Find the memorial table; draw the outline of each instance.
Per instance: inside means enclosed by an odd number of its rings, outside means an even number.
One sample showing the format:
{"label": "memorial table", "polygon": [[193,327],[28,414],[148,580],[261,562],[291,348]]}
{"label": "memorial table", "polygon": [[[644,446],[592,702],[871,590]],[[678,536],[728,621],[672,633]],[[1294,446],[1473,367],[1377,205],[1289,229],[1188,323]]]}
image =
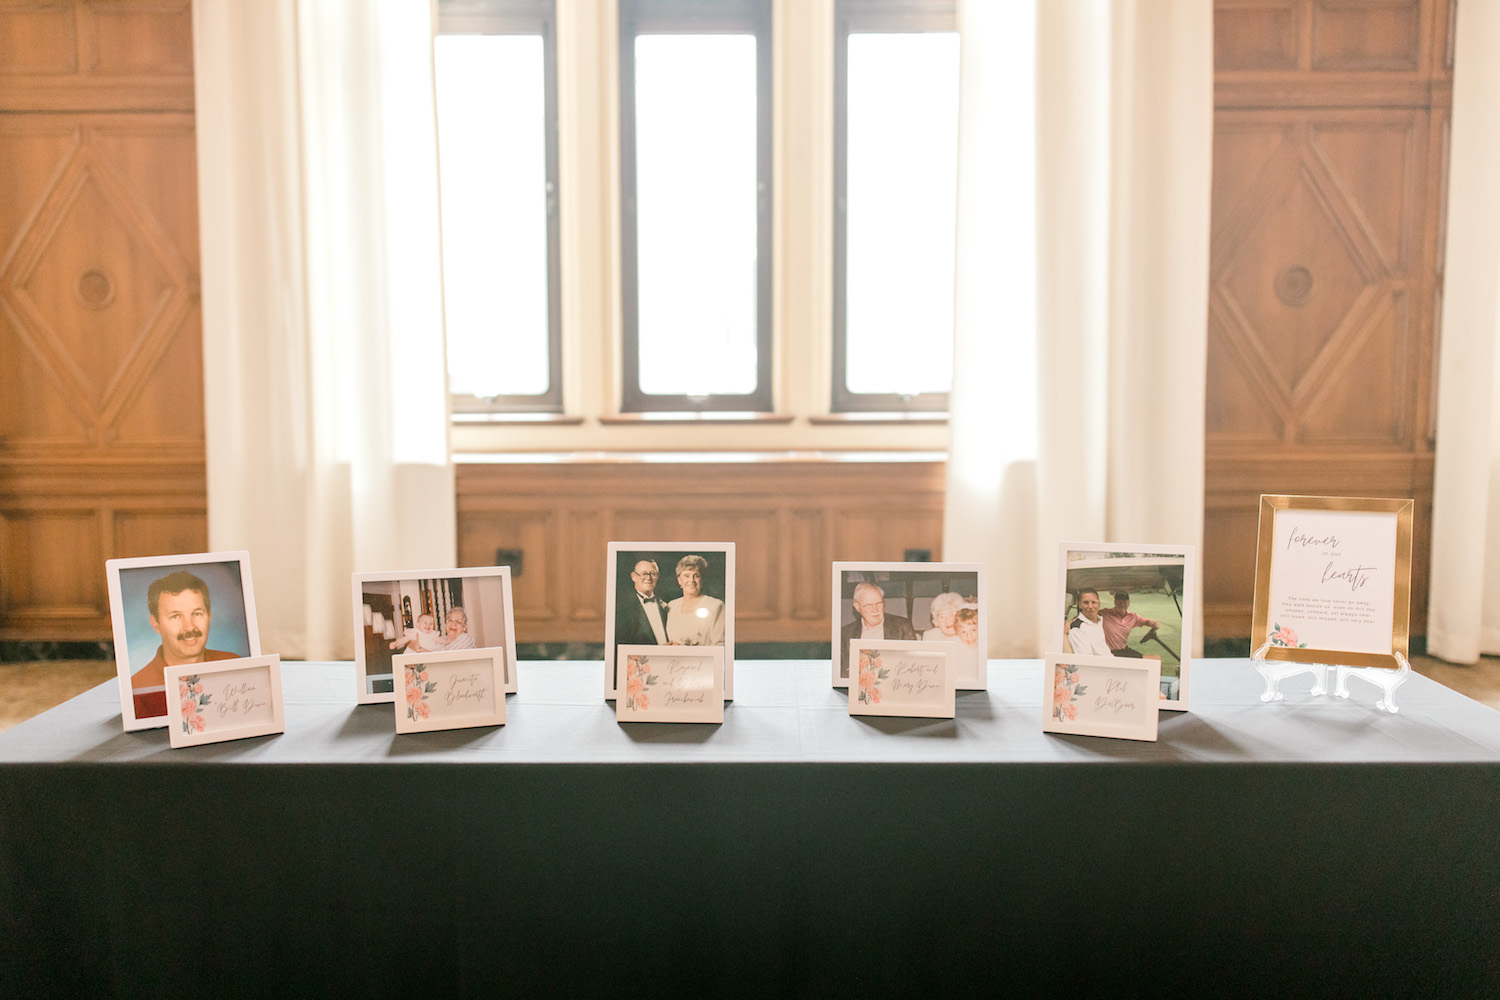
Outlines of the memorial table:
{"label": "memorial table", "polygon": [[1042,734],[1039,661],[992,661],[987,692],[960,693],[956,720],[849,718],[845,693],[828,688],[828,662],[740,662],[724,725],[616,724],[598,663],[522,662],[506,727],[395,735],[391,705],[355,706],[351,664],[284,663],[286,734],[170,751],[164,731],[120,732],[118,689],[111,681],[0,735],[0,978],[25,988],[0,994],[291,996],[313,991],[360,995],[631,992],[922,995],[964,990],[1135,995],[1233,991],[1311,995],[1500,995],[1500,715],[1418,675],[1398,691],[1398,716],[1375,710],[1376,689],[1352,680],[1349,701],[1307,694],[1312,678],[1285,684],[1286,702],[1260,704],[1263,682],[1247,660],[1202,660],[1193,668],[1191,713],[1163,713],[1157,744]]}

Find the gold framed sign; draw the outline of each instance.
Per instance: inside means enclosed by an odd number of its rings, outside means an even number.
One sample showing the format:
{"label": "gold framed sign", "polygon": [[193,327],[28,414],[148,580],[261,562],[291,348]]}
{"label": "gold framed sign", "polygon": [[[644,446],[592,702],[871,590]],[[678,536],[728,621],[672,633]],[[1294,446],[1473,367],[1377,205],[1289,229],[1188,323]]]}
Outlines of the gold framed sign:
{"label": "gold framed sign", "polygon": [[1312,664],[1397,668],[1408,652],[1414,500],[1402,499],[1262,495],[1260,503],[1257,558],[1251,641],[1256,657]]}

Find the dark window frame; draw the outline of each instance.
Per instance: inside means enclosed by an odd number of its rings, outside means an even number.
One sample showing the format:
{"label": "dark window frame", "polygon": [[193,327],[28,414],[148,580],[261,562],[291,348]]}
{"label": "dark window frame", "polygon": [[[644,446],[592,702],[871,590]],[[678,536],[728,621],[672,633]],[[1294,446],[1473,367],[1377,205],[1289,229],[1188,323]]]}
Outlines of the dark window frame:
{"label": "dark window frame", "polygon": [[831,412],[947,412],[949,405],[949,392],[908,395],[893,393],[855,393],[848,388],[847,296],[848,64],[848,41],[851,33],[878,32],[950,32],[957,31],[956,0],[837,0],[835,14],[834,142],[834,223],[832,370]]}
{"label": "dark window frame", "polygon": [[[772,70],[771,1],[765,0],[619,0],[619,76],[621,176],[622,379],[621,412],[771,412],[773,408],[772,221]],[[757,265],[756,320],[757,357],[756,388],[751,393],[698,395],[645,393],[640,386],[635,130],[634,41],[639,34],[667,34],[750,33],[756,38],[757,144]]]}
{"label": "dark window frame", "polygon": [[563,413],[561,294],[556,13],[554,0],[440,0],[438,7],[438,35],[540,35],[543,45],[545,156],[548,306],[548,388],[540,394],[504,394],[488,397],[452,394],[449,401],[454,413]]}

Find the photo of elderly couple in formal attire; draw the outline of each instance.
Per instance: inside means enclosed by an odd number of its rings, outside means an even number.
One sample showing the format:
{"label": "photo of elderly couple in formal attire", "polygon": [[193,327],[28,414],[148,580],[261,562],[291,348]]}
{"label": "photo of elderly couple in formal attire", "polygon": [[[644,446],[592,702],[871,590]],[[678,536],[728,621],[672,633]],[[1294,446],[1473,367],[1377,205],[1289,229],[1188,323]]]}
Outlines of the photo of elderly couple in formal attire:
{"label": "photo of elderly couple in formal attire", "polygon": [[610,614],[605,645],[613,678],[616,651],[620,645],[691,646],[725,646],[732,636],[733,606],[731,562],[727,546],[697,546],[690,548],[616,548],[612,542],[609,586]]}
{"label": "photo of elderly couple in formal attire", "polygon": [[634,552],[622,553],[616,564],[626,579],[616,581],[616,612],[614,640],[616,644],[688,645],[722,645],[725,637],[724,562],[723,553],[696,554]]}
{"label": "photo of elderly couple in formal attire", "polygon": [[948,568],[936,563],[919,570],[912,564],[834,564],[836,614],[833,659],[838,665],[835,686],[846,686],[849,679],[849,644],[852,639],[916,640],[954,643],[950,656],[960,688],[983,687],[980,668],[985,658],[981,641],[980,594],[982,587],[979,570],[968,566]]}
{"label": "photo of elderly couple in formal attire", "polygon": [[[392,660],[395,655],[458,651],[471,649],[515,646],[509,622],[512,613],[508,607],[508,569],[501,567],[449,571],[452,575],[394,578],[380,574],[356,574],[356,664],[362,698],[387,701],[394,696]],[[506,688],[513,687],[515,669],[512,656],[506,656]]]}

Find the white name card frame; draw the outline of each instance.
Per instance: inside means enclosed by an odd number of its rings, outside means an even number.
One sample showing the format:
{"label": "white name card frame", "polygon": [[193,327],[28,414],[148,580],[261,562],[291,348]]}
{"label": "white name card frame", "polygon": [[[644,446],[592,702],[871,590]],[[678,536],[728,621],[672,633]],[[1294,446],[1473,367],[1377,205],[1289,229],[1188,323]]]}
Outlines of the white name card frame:
{"label": "white name card frame", "polygon": [[[1260,504],[1255,592],[1252,619],[1252,659],[1267,684],[1261,702],[1281,701],[1280,681],[1288,677],[1312,672],[1314,697],[1328,693],[1329,668],[1336,670],[1335,697],[1348,698],[1347,679],[1354,675],[1376,685],[1383,691],[1376,708],[1397,714],[1395,691],[1412,672],[1408,658],[1414,500],[1408,499],[1278,495],[1262,495]],[[1374,621],[1346,625],[1333,621],[1308,633],[1294,608],[1309,601],[1305,593],[1286,578],[1310,558],[1322,564],[1317,586],[1355,592],[1370,582],[1378,586]],[[1334,531],[1342,528],[1365,546],[1341,551],[1345,542]],[[1319,611],[1328,618],[1348,611]],[[1299,564],[1287,567],[1294,557]]]}
{"label": "white name card frame", "polygon": [[1158,738],[1160,662],[1157,658],[1134,659],[1108,655],[1047,653],[1043,675],[1042,726],[1043,732],[1156,742]]}
{"label": "white name card frame", "polygon": [[[949,652],[956,651],[954,643],[941,641],[850,639],[851,676],[848,683],[849,715],[928,718],[956,718],[955,671]],[[920,676],[911,677],[912,670]]]}
{"label": "white name card frame", "polygon": [[[622,644],[618,648],[618,665],[616,710],[617,722],[653,722],[720,723],[724,722],[725,684],[725,646],[686,647]],[[689,670],[697,676],[692,686],[683,685],[677,675]],[[673,704],[673,696],[689,699]]]}
{"label": "white name card frame", "polygon": [[[506,667],[508,651],[502,646],[470,649],[402,654],[392,657],[395,680],[395,727],[398,734],[505,725],[506,721]],[[465,703],[472,696],[477,702],[471,712]],[[474,673],[479,677],[471,682],[465,679]]]}
{"label": "white name card frame", "polygon": [[170,747],[175,748],[277,734],[285,731],[280,659],[278,654],[256,656],[166,667],[163,672],[168,693],[167,725]]}

